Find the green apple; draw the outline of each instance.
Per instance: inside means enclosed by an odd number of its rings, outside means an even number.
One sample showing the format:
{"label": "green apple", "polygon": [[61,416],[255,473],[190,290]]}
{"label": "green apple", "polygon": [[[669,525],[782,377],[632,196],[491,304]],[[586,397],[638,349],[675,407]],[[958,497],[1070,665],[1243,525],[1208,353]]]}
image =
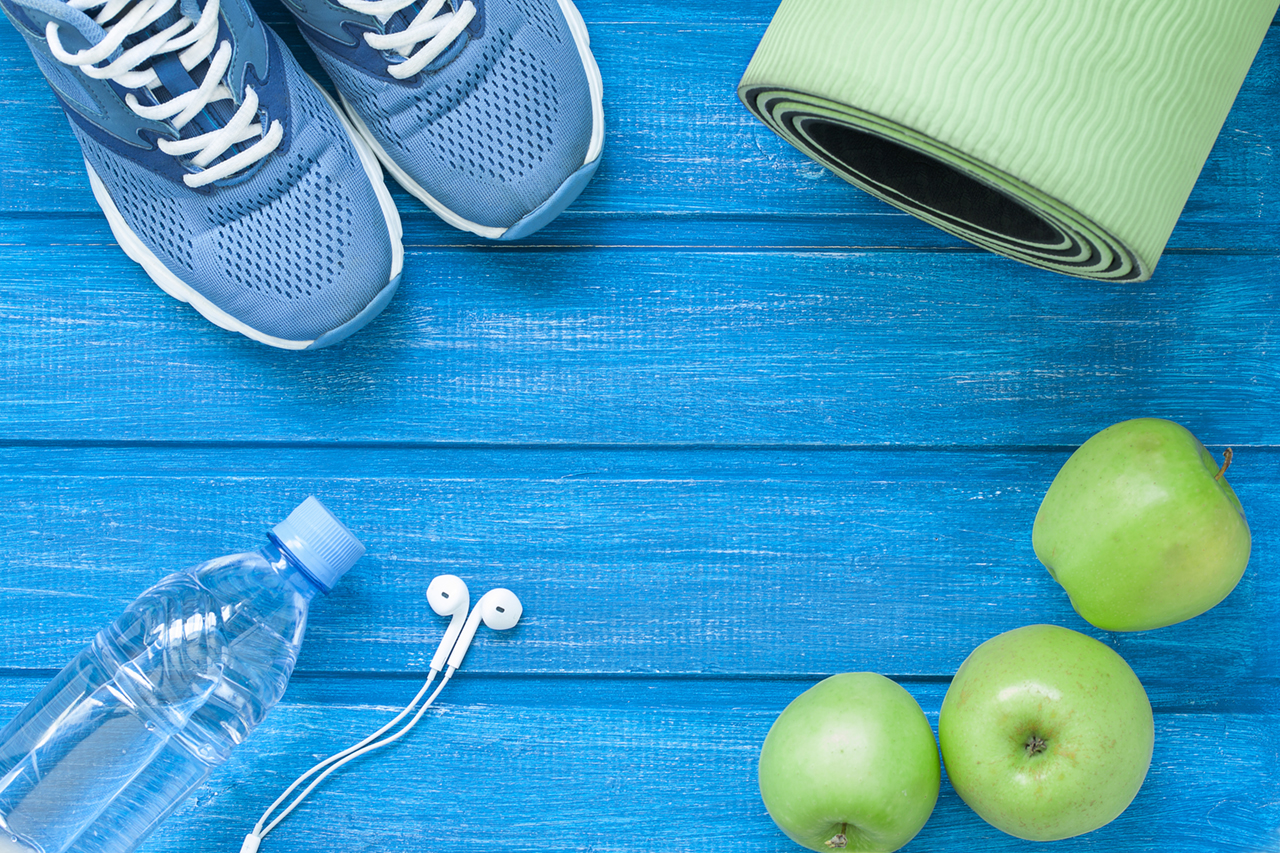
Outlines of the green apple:
{"label": "green apple", "polygon": [[1031,625],[998,635],[977,647],[960,666],[945,696],[939,716],[939,743],[950,783],[962,799],[989,824],[1013,836],[1040,842],[1081,835],[1109,823],[1126,809],[1139,790],[1149,768],[1154,742],[1153,716],[1145,690],[1122,656],[1093,638],[1059,626]]}
{"label": "green apple", "polygon": [[1215,606],[1233,590],[1243,574],[1250,555],[1251,537],[1240,503],[1212,454],[1185,428],[1168,420],[1145,418],[1118,423],[1091,437],[1070,457],[1050,485],[1033,523],[1032,542],[1036,555],[1066,591],[1076,612],[1098,628],[1116,631],[1148,630],[1187,620]]}
{"label": "green apple", "polygon": [[794,842],[816,851],[840,850],[889,852],[906,845],[924,825],[937,802],[941,772],[937,746],[930,724],[915,699],[899,684],[877,673],[861,672],[830,676],[795,698],[774,722],[761,749],[758,768],[760,793],[771,818]]}

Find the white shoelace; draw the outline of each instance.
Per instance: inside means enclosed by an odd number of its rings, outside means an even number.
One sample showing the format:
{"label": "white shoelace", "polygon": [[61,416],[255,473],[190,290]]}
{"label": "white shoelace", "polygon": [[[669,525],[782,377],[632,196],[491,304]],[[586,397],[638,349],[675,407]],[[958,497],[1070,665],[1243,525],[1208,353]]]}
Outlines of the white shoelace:
{"label": "white shoelace", "polygon": [[[154,89],[162,84],[152,69],[137,70],[155,56],[178,51],[182,66],[189,71],[208,59],[209,66],[198,88],[153,106],[143,105],[131,91],[125,101],[140,118],[169,122],[179,131],[212,102],[235,99],[223,80],[231,60],[232,48],[228,41],[217,44],[219,0],[207,0],[198,22],[185,17],[124,51],[117,59],[99,68],[129,37],[145,30],[170,11],[179,0],[68,0],[69,5],[82,11],[103,7],[94,20],[106,30],[106,37],[96,46],[74,53],[65,51],[58,36],[58,25],[51,21],[45,30],[51,51],[63,63],[78,67],[95,79],[110,79],[126,89]],[[178,157],[194,154],[189,162],[202,171],[184,175],[184,182],[194,189],[243,171],[279,146],[284,131],[279,120],[272,121],[265,133],[257,117],[259,98],[251,87],[246,85],[243,102],[223,128],[184,139],[157,141],[162,152]],[[257,143],[219,162],[212,162],[231,147],[258,137]]]}
{"label": "white shoelace", "polygon": [[[366,33],[365,40],[375,50],[392,50],[407,58],[404,62],[391,63],[387,71],[398,79],[405,79],[416,74],[448,48],[475,17],[476,9],[471,0],[464,0],[456,11],[445,11],[445,0],[429,0],[406,28],[398,32],[382,34]],[[376,17],[385,24],[396,13],[409,6],[417,0],[337,0],[344,6],[356,12]]]}

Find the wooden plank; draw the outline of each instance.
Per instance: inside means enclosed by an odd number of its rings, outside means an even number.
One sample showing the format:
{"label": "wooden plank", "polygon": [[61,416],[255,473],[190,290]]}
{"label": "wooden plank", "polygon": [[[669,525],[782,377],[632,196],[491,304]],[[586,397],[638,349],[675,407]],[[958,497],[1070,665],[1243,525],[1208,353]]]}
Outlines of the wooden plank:
{"label": "wooden plank", "polygon": [[[886,206],[880,212],[834,212],[817,217],[803,213],[701,213],[690,211],[657,212],[651,215],[594,211],[569,211],[552,225],[524,241],[497,244],[447,226],[405,198],[400,201],[405,246],[411,249],[430,249],[430,256],[455,254],[463,257],[482,252],[528,253],[552,248],[580,252],[659,250],[781,250],[824,253],[879,252],[893,253],[986,254],[983,250]],[[0,214],[5,233],[0,249],[24,248],[49,256],[66,246],[91,246],[108,255],[117,250],[102,215],[96,211],[61,213],[24,212]],[[1268,257],[1273,247],[1259,241],[1260,235],[1270,233],[1270,227],[1246,220],[1182,220],[1164,256],[1183,254],[1237,254]],[[143,281],[141,272],[122,274]]]}
{"label": "wooden plank", "polygon": [[280,353],[214,328],[189,308],[165,296],[113,248],[78,244],[58,246],[56,274],[37,247],[7,247],[0,295],[0,411],[10,440],[79,441],[111,436],[153,440],[314,440],[561,444],[1076,445],[1099,428],[1128,417],[1151,414],[1181,421],[1210,444],[1279,444],[1274,256],[1193,254],[1166,257],[1156,280],[1140,285],[1079,282],[982,254],[752,251],[564,252],[552,250],[408,253],[406,283],[384,315],[341,346],[303,356]]}
{"label": "wooden plank", "polygon": [[7,618],[0,622],[0,670],[56,669],[143,589],[165,574],[204,559],[259,547],[266,529],[309,493],[316,493],[359,535],[370,551],[331,596],[317,603],[300,666],[303,671],[406,672],[424,668],[444,627],[425,602],[426,584],[438,573],[460,574],[476,592],[503,584],[525,598],[526,617],[511,635],[484,636],[469,660],[483,671],[517,673],[794,675],[865,669],[911,677],[949,677],[972,648],[997,633],[1037,621],[1063,624],[1104,638],[1128,659],[1142,678],[1188,685],[1183,701],[1221,702],[1256,694],[1252,680],[1278,678],[1280,574],[1274,571],[1280,501],[1280,454],[1274,449],[1243,449],[1231,470],[1254,531],[1254,562],[1234,594],[1211,612],[1181,625],[1139,634],[1103,634],[1083,622],[1031,552],[1030,533],[1036,508],[1067,450],[598,449],[201,447],[187,446],[6,448],[0,458],[0,549],[18,556],[2,579]]}
{"label": "wooden plank", "polygon": [[[752,681],[617,679],[466,678],[461,673],[415,732],[332,778],[263,843],[263,851],[450,849],[497,847],[546,851],[692,851],[730,842],[737,849],[785,852],[797,850],[770,822],[756,790],[755,761],[769,725],[789,700],[811,684],[805,679]],[[1153,766],[1136,800],[1119,819],[1095,833],[1054,844],[1054,850],[1169,853],[1273,849],[1280,823],[1276,714],[1158,712]],[[296,682],[282,704],[232,758],[146,845],[147,850],[235,850],[260,813],[294,777],[320,758],[348,745],[390,718],[417,688],[413,681],[319,679]],[[929,823],[906,852],[956,848],[1016,851],[1031,847],[989,827],[970,811],[946,783]],[[906,682],[934,725],[946,683]],[[11,683],[0,679],[0,696],[12,693]]]}

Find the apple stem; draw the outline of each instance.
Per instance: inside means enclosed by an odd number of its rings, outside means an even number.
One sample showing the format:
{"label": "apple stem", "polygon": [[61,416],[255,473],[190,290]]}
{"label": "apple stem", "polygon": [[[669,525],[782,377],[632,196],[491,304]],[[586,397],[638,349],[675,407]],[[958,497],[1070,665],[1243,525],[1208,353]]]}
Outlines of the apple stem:
{"label": "apple stem", "polygon": [[1224,450],[1223,464],[1215,477],[1215,480],[1221,480],[1231,463],[1233,456],[1233,450],[1229,447]]}
{"label": "apple stem", "polygon": [[847,823],[843,823],[841,831],[825,843],[828,848],[838,849],[842,849],[846,847],[848,842],[846,833],[847,831]]}

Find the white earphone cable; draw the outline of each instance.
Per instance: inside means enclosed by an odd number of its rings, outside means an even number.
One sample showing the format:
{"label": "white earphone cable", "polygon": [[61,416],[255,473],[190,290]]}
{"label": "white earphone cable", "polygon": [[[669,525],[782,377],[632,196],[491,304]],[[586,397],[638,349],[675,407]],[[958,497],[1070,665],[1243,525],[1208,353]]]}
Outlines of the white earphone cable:
{"label": "white earphone cable", "polygon": [[[412,712],[427,691],[437,673],[434,669],[412,701],[390,721],[358,743],[326,758],[299,776],[264,812],[253,829],[245,838],[241,853],[255,853],[261,841],[285,819],[323,780],[340,767],[361,756],[395,741],[413,729],[451,678],[454,670],[450,667],[436,688],[403,728],[380,740],[376,740]],[[267,823],[269,817],[307,777],[322,771],[277,815]]]}
{"label": "white earphone cable", "polygon": [[[356,744],[326,758],[302,774],[268,807],[250,833],[245,836],[240,853],[257,853],[263,838],[278,826],[323,780],[340,767],[367,753],[393,742],[414,728],[459,667],[481,623],[494,630],[506,630],[514,627],[521,617],[523,607],[517,596],[508,589],[496,588],[486,593],[468,613],[469,597],[465,584],[454,575],[443,575],[434,579],[428,589],[428,599],[437,615],[452,615],[452,621],[431,664],[429,676],[412,701],[389,722]],[[270,816],[301,785],[314,775],[314,779],[275,817]],[[423,704],[418,705],[443,667],[443,678]],[[416,712],[410,721],[393,734],[382,737],[416,708]]]}

